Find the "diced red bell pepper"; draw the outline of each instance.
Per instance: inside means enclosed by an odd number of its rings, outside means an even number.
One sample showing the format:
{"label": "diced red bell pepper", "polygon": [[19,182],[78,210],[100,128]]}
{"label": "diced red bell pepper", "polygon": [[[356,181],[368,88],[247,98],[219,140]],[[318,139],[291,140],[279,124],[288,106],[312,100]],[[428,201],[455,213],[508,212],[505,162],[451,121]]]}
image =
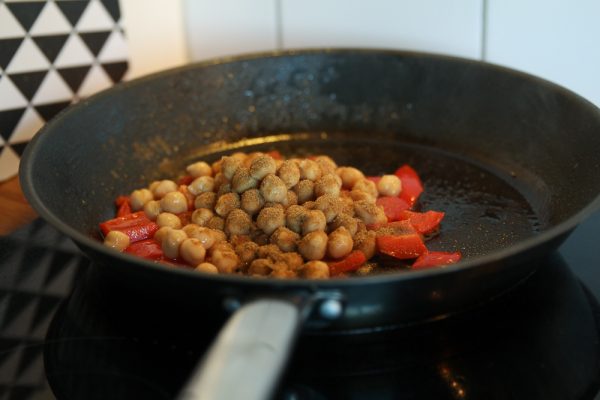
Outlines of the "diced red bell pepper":
{"label": "diced red bell pepper", "polygon": [[268,155],[272,157],[273,159],[277,160],[281,160],[284,158],[278,150],[274,150],[266,153]]}
{"label": "diced red bell pepper", "polygon": [[386,216],[389,222],[391,222],[403,219],[402,216],[402,212],[409,209],[410,206],[405,200],[398,197],[387,196],[383,196],[376,199],[376,204],[383,207]]}
{"label": "diced red bell pepper", "polygon": [[418,233],[427,234],[433,232],[438,229],[440,223],[444,217],[445,213],[436,211],[427,211],[423,213],[406,210],[402,211],[399,219],[404,220],[408,220]]}
{"label": "diced red bell pepper", "polygon": [[117,210],[116,217],[122,217],[128,215],[132,213],[131,206],[129,200],[127,200],[120,205]]}
{"label": "diced red bell pepper", "polygon": [[397,169],[394,174],[401,180],[402,186],[402,190],[399,196],[408,203],[410,207],[413,207],[421,193],[423,192],[423,186],[421,181],[418,175],[414,169],[408,165],[404,165]]}
{"label": "diced red bell pepper", "polygon": [[192,182],[193,182],[195,178],[193,176],[189,175],[185,175],[180,178],[179,179],[177,182],[178,185],[188,185]]}
{"label": "diced red bell pepper", "polygon": [[146,214],[142,211],[141,211],[124,216],[112,219],[99,224],[101,230],[104,235],[108,235],[108,232],[116,230],[126,234],[130,239],[131,243],[147,239],[152,238],[154,234],[159,228],[157,224],[147,218]]}
{"label": "diced red bell pepper", "polygon": [[130,244],[125,250],[125,252],[136,256],[151,260],[158,261],[162,260],[164,256],[161,246],[158,242],[153,239],[148,239],[140,241]]}
{"label": "diced red bell pepper", "polygon": [[339,261],[334,261],[328,263],[330,271],[330,275],[332,276],[341,274],[345,272],[355,271],[367,261],[365,254],[359,250],[355,250],[343,259]]}
{"label": "diced red bell pepper", "polygon": [[182,213],[176,214],[179,219],[180,219],[182,227],[183,226],[185,226],[191,223],[191,216],[193,212],[191,211],[187,211]]}
{"label": "diced red bell pepper", "polygon": [[420,235],[415,233],[414,234],[398,235],[386,235],[378,236],[376,239],[377,248],[380,253],[385,254],[398,259],[409,259],[416,258],[428,251]]}
{"label": "diced red bell pepper", "polygon": [[451,264],[456,263],[461,259],[461,252],[436,252],[428,252],[421,255],[413,264],[411,268],[414,270],[429,268],[439,266],[443,266]]}
{"label": "diced red bell pepper", "polygon": [[380,176],[367,176],[366,179],[371,181],[375,183],[377,185],[379,181],[380,181],[382,177]]}

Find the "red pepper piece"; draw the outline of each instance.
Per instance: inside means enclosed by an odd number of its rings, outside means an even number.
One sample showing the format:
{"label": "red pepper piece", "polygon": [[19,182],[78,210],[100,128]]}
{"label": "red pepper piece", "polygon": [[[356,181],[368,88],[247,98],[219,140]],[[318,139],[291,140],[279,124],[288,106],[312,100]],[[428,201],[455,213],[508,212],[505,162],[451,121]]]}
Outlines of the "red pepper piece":
{"label": "red pepper piece", "polygon": [[413,264],[411,268],[414,270],[429,268],[439,266],[443,266],[451,264],[456,263],[461,259],[461,252],[435,252],[428,252],[421,255]]}
{"label": "red pepper piece", "polygon": [[131,243],[147,239],[152,238],[154,234],[159,228],[157,224],[148,219],[144,211],[140,211],[125,216],[112,219],[99,224],[101,230],[104,235],[107,235],[109,231],[117,230],[129,236]]}
{"label": "red pepper piece", "polygon": [[439,228],[439,225],[446,213],[442,212],[434,211],[429,211],[422,213],[405,210],[401,212],[400,220],[408,220],[418,233],[427,234],[433,232]]}
{"label": "red pepper piece", "polygon": [[367,229],[377,231],[379,235],[388,236],[409,235],[413,234],[417,234],[416,230],[408,220],[403,220],[399,221],[390,222],[383,224],[375,224],[367,225]]}
{"label": "red pepper piece", "polygon": [[129,196],[121,195],[122,196],[118,196],[115,200],[115,204],[118,208],[119,207],[126,202],[129,202]]}
{"label": "red pepper piece", "polygon": [[130,244],[125,250],[125,252],[139,257],[151,260],[158,261],[165,257],[160,244],[153,239],[147,239]]}
{"label": "red pepper piece", "polygon": [[329,262],[330,275],[332,276],[341,274],[345,272],[355,271],[367,261],[365,254],[359,250],[355,250],[343,259],[339,261]]}
{"label": "red pepper piece", "polygon": [[192,182],[193,182],[195,178],[193,176],[189,175],[185,175],[180,178],[179,179],[177,182],[178,185],[188,185]]}
{"label": "red pepper piece", "polygon": [[408,203],[410,207],[413,207],[421,193],[423,192],[423,186],[421,181],[418,175],[414,169],[408,165],[404,165],[397,169],[394,174],[401,180],[402,186],[402,190],[399,197],[404,200]]}
{"label": "red pepper piece", "polygon": [[191,216],[193,212],[191,211],[187,211],[182,213],[176,214],[179,219],[180,219],[182,227],[183,226],[185,226],[191,223]]}
{"label": "red pepper piece", "polygon": [[366,179],[372,181],[377,185],[380,180],[381,180],[381,176],[367,176]]}
{"label": "red pepper piece", "polygon": [[376,237],[377,248],[379,252],[398,259],[410,259],[415,258],[427,252],[424,242],[419,234],[413,233],[415,234],[397,235],[384,235]]}
{"label": "red pepper piece", "polygon": [[281,160],[284,158],[278,150],[274,150],[266,153],[268,155],[272,157],[273,159],[277,160]]}
{"label": "red pepper piece", "polygon": [[117,214],[116,212],[116,217],[122,217],[128,215],[132,213],[130,202],[128,196],[125,201],[120,202],[120,205],[118,205]]}
{"label": "red pepper piece", "polygon": [[397,221],[403,219],[403,211],[407,210],[411,207],[405,200],[398,197],[386,196],[377,198],[376,204],[383,207],[386,216],[389,222]]}

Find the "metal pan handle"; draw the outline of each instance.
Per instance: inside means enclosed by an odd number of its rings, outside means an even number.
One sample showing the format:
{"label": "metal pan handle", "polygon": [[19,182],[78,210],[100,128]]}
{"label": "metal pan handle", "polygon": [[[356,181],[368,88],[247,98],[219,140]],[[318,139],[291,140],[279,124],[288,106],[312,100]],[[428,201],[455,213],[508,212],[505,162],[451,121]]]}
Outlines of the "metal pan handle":
{"label": "metal pan handle", "polygon": [[178,400],[229,400],[233,399],[264,400],[270,397],[290,352],[292,345],[301,324],[300,309],[290,302],[276,299],[262,299],[248,303],[235,312],[223,328],[203,360],[196,368],[187,384],[178,396]]}

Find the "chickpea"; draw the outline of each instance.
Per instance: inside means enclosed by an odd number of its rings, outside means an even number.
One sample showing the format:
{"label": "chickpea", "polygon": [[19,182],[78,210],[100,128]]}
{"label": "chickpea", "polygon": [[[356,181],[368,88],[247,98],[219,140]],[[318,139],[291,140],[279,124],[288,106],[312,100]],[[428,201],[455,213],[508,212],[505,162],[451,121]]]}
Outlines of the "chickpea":
{"label": "chickpea", "polygon": [[325,194],[330,194],[338,198],[340,194],[341,184],[338,180],[340,178],[333,174],[327,174],[322,176],[315,182],[315,186],[314,188],[315,192],[315,196],[319,197]]}
{"label": "chickpea", "polygon": [[209,219],[205,225],[206,227],[211,229],[223,231],[224,229],[224,219],[218,216],[214,216],[210,219]]}
{"label": "chickpea", "polygon": [[208,222],[210,219],[214,217],[214,213],[209,209],[205,208],[199,208],[194,211],[191,216],[191,219],[193,223],[199,226],[205,226]]}
{"label": "chickpea", "polygon": [[204,192],[212,192],[215,187],[214,178],[210,176],[202,176],[197,178],[188,185],[188,191],[194,195],[198,195]]}
{"label": "chickpea", "polygon": [[161,244],[164,240],[168,232],[173,229],[173,228],[166,226],[159,228],[155,233],[153,239],[154,237],[154,240]]}
{"label": "chickpea", "polygon": [[290,279],[298,277],[296,271],[290,269],[284,268],[286,264],[279,263],[275,263],[275,268],[270,275],[270,277],[280,279]]}
{"label": "chickpea", "polygon": [[353,247],[353,240],[351,234],[343,227],[341,227],[330,233],[328,237],[327,250],[327,255],[332,258],[336,259],[344,257],[352,251]]}
{"label": "chickpea", "polygon": [[152,189],[150,189],[153,193],[155,199],[160,199],[168,193],[176,191],[178,187],[176,183],[170,180],[162,180],[157,184],[153,183]]}
{"label": "chickpea", "polygon": [[283,209],[276,207],[264,207],[259,213],[256,222],[258,227],[264,231],[268,235],[272,234],[276,229],[280,227],[285,225],[285,215]]}
{"label": "chickpea", "polygon": [[186,262],[193,266],[196,266],[204,261],[206,251],[202,243],[198,239],[192,238],[187,238],[181,243],[179,251],[181,256]]}
{"label": "chickpea", "polygon": [[205,192],[200,194],[195,198],[194,203],[194,207],[197,209],[202,208],[213,209],[216,204],[217,197],[216,193],[212,192]]}
{"label": "chickpea", "polygon": [[233,192],[229,193],[223,195],[219,197],[215,206],[215,211],[218,215],[222,217],[226,217],[232,210],[240,208],[241,203],[240,202],[240,198],[238,194]]}
{"label": "chickpea", "polygon": [[340,213],[342,213],[346,214],[350,216],[354,216],[354,200],[350,197],[350,192],[346,191],[342,191],[341,194],[346,194],[340,196],[340,200],[342,204],[342,209]]}
{"label": "chickpea", "polygon": [[237,158],[239,161],[243,163],[246,159],[248,156],[246,153],[242,152],[236,152],[231,155],[231,157]]}
{"label": "chickpea", "polygon": [[275,260],[281,263],[288,269],[293,270],[297,270],[301,269],[302,265],[303,265],[304,261],[302,257],[299,253],[295,252],[283,252],[278,254]]}
{"label": "chickpea", "polygon": [[238,158],[234,157],[230,157],[224,156],[222,158],[221,169],[221,173],[230,181],[239,167],[242,166],[242,161]]}
{"label": "chickpea", "polygon": [[154,192],[158,186],[161,182],[162,181],[153,181],[148,185],[148,189],[154,194]]}
{"label": "chickpea", "polygon": [[327,243],[328,239],[327,235],[324,231],[320,230],[321,231],[314,231],[307,234],[301,239],[298,245],[298,251],[305,259],[310,260],[321,260],[325,255],[327,248]]}
{"label": "chickpea", "polygon": [[320,178],[322,174],[320,166],[315,161],[307,159],[302,159],[298,164],[300,172],[300,179],[307,179],[311,181],[315,181]]}
{"label": "chickpea", "polygon": [[285,184],[288,189],[292,188],[299,182],[300,178],[300,171],[296,163],[290,160],[283,161],[277,172],[277,176],[279,176]]}
{"label": "chickpea", "polygon": [[179,248],[181,244],[187,237],[186,233],[182,230],[176,229],[172,229],[167,231],[162,242],[162,249],[165,256],[169,258],[174,259],[179,256]]}
{"label": "chickpea", "polygon": [[223,173],[219,172],[214,177],[214,186],[213,191],[218,191],[222,185],[229,183],[230,183],[228,179],[225,177]]}
{"label": "chickpea", "polygon": [[154,196],[152,192],[148,189],[138,189],[140,190],[135,190],[131,193],[129,198],[132,211],[138,211],[142,209],[146,203],[153,200]]}
{"label": "chickpea", "polygon": [[401,180],[397,176],[393,175],[384,175],[379,181],[376,186],[377,186],[378,193],[382,196],[391,196],[395,197],[399,195],[402,189]]}
{"label": "chickpea", "polygon": [[268,174],[262,181],[260,185],[260,191],[262,195],[266,202],[274,202],[281,203],[287,199],[287,188],[283,181],[280,178],[273,174]]}
{"label": "chickpea", "polygon": [[255,215],[259,210],[263,208],[264,204],[264,200],[258,189],[251,189],[244,192],[241,197],[241,207],[244,211],[250,215]]}
{"label": "chickpea", "polygon": [[369,194],[375,198],[377,198],[377,197],[379,193],[376,186],[374,182],[367,179],[360,179],[362,180],[358,180],[352,188],[352,191],[357,190],[359,190]]}
{"label": "chickpea", "polygon": [[314,182],[307,179],[303,179],[296,184],[293,189],[296,194],[298,198],[298,203],[301,204],[305,203],[306,201],[310,201],[314,199]]}
{"label": "chickpea", "polygon": [[213,264],[205,262],[203,262],[196,267],[195,270],[198,271],[205,273],[214,274],[218,274],[219,271],[218,271],[217,267]]}
{"label": "chickpea", "polygon": [[235,252],[229,244],[225,242],[221,242],[212,246],[211,251],[211,258],[212,262],[220,273],[224,273],[229,274],[236,272],[237,268],[239,264],[239,258]]}
{"label": "chickpea", "polygon": [[213,172],[211,166],[207,163],[203,161],[199,161],[189,165],[186,168],[187,173],[193,177],[196,178],[203,176],[212,176]]}
{"label": "chickpea", "polygon": [[357,219],[354,218],[350,215],[343,213],[341,213],[331,222],[330,227],[333,230],[343,227],[353,236],[356,234],[358,227]]}
{"label": "chickpea", "polygon": [[302,276],[306,278],[315,279],[324,279],[329,278],[330,274],[330,270],[328,265],[324,262],[320,261],[310,261],[303,265],[302,272]]}
{"label": "chickpea", "polygon": [[215,176],[219,173],[221,172],[222,162],[222,160],[217,160],[211,164],[211,167],[213,172],[213,176]]}
{"label": "chickpea", "polygon": [[350,196],[352,200],[357,201],[366,201],[370,203],[375,203],[376,201],[376,196],[373,196],[373,195],[362,190],[357,189],[353,189],[350,193]]}
{"label": "chickpea", "polygon": [[237,193],[242,193],[250,189],[258,187],[258,181],[250,175],[249,169],[245,167],[239,167],[235,173],[232,179],[232,189]]}
{"label": "chickpea", "polygon": [[240,209],[235,209],[230,212],[227,217],[225,221],[225,232],[230,235],[249,235],[252,222],[251,217],[245,212]]}
{"label": "chickpea", "polygon": [[224,183],[219,187],[217,192],[216,193],[216,197],[217,199],[223,195],[232,192],[232,187],[230,183]]}
{"label": "chickpea", "polygon": [[152,200],[144,204],[143,210],[148,218],[153,221],[155,221],[162,210],[161,211],[160,201]]}
{"label": "chickpea", "polygon": [[315,201],[306,201],[302,206],[307,210],[311,210],[315,209],[315,205],[316,205]]}
{"label": "chickpea", "polygon": [[272,271],[273,262],[271,260],[264,258],[259,258],[252,261],[248,270],[248,273],[253,276],[265,276],[269,275]]}
{"label": "chickpea", "polygon": [[189,224],[182,229],[188,236],[188,237],[196,239],[200,241],[205,249],[209,249],[217,242],[221,241],[226,240],[225,234],[221,231],[211,229],[193,224]]}
{"label": "chickpea", "polygon": [[178,191],[174,191],[166,194],[160,201],[161,209],[165,211],[170,213],[177,214],[184,212],[188,210],[188,205],[186,196],[182,193]]}
{"label": "chickpea", "polygon": [[325,216],[322,211],[318,210],[308,210],[305,215],[302,224],[302,234],[305,235],[310,232],[317,231],[321,231],[325,230],[326,226],[326,220]]}
{"label": "chickpea", "polygon": [[298,233],[302,233],[302,227],[303,221],[307,213],[307,211],[304,207],[296,205],[292,205],[285,211],[286,221],[286,226],[292,231]]}
{"label": "chickpea", "polygon": [[364,174],[359,170],[353,167],[341,167],[336,170],[337,175],[342,179],[342,186],[347,189],[351,189],[359,180],[365,179]]}
{"label": "chickpea", "polygon": [[[338,176],[336,174],[337,165],[329,157],[325,156],[319,156],[315,158],[315,161],[318,165],[321,170],[322,175],[331,174]],[[327,157],[325,158],[322,157]]]}
{"label": "chickpea", "polygon": [[240,260],[243,264],[248,265],[256,258],[259,245],[253,241],[249,241],[242,244],[240,244],[235,247],[235,251],[238,256]]}
{"label": "chickpea", "polygon": [[250,168],[251,165],[254,160],[259,157],[264,155],[264,153],[260,152],[252,152],[248,154],[244,161],[244,166],[248,168]]}
{"label": "chickpea", "polygon": [[319,197],[315,202],[315,209],[323,212],[325,216],[327,224],[328,223],[332,222],[335,217],[342,211],[343,204],[339,197],[334,196],[330,194],[326,194]]}
{"label": "chickpea", "polygon": [[356,215],[359,219],[360,218],[366,225],[377,224],[387,223],[387,218],[384,212],[382,207],[376,205],[363,200],[354,203],[354,207]]}
{"label": "chickpea", "polygon": [[289,190],[288,189],[286,198],[284,202],[279,204],[286,208],[292,205],[297,205],[298,203],[297,195],[293,191]]}
{"label": "chickpea", "polygon": [[296,251],[297,245],[298,240],[299,241],[300,237],[297,233],[283,226],[281,226],[275,230],[272,234],[270,238],[270,242],[278,246],[281,251],[286,252],[292,252]]}
{"label": "chickpea", "polygon": [[354,237],[354,244],[353,246],[354,250],[359,250],[363,252],[367,259],[369,259],[373,257],[376,251],[376,235],[375,231],[365,230],[360,231],[360,229]]}
{"label": "chickpea", "polygon": [[167,226],[174,229],[180,229],[182,225],[181,224],[181,220],[175,215],[171,213],[166,212],[162,212],[157,216],[156,220],[156,224],[160,227],[164,227]]}
{"label": "chickpea", "polygon": [[108,247],[116,250],[121,252],[125,250],[130,244],[130,238],[126,234],[119,231],[109,231],[104,239],[103,244]]}
{"label": "chickpea", "polygon": [[275,260],[282,254],[281,250],[275,245],[273,244],[270,244],[266,245],[260,246],[257,252],[257,256],[260,258],[269,258]]}
{"label": "chickpea", "polygon": [[259,180],[263,179],[268,175],[276,173],[277,168],[275,160],[271,157],[263,154],[253,159],[250,165],[250,174],[254,179]]}

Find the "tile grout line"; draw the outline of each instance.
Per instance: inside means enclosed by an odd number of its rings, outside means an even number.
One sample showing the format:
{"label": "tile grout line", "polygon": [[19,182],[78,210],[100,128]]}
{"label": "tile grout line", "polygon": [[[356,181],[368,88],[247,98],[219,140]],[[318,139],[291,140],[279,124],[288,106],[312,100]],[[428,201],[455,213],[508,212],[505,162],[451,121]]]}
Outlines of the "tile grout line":
{"label": "tile grout line", "polygon": [[283,36],[282,5],[282,0],[274,0],[275,16],[275,29],[276,39],[275,37],[276,45],[276,50],[280,51],[283,50]]}
{"label": "tile grout line", "polygon": [[481,36],[481,48],[480,55],[481,61],[486,61],[487,57],[487,49],[488,27],[488,0],[482,0],[482,13]]}

